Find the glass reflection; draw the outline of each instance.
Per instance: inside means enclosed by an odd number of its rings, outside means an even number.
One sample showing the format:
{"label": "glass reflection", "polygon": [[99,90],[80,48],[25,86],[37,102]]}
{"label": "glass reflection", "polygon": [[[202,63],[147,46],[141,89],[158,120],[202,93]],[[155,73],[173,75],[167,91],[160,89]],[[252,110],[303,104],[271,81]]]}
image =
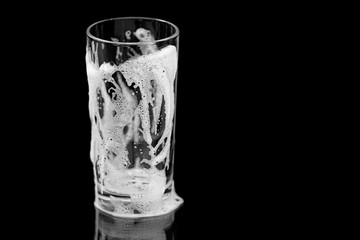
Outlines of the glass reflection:
{"label": "glass reflection", "polygon": [[95,234],[94,240],[127,240],[131,239],[160,240],[174,240],[174,231],[173,224],[175,217],[175,211],[165,215],[156,217],[147,218],[133,219],[114,217],[103,212],[95,208],[96,212]]}

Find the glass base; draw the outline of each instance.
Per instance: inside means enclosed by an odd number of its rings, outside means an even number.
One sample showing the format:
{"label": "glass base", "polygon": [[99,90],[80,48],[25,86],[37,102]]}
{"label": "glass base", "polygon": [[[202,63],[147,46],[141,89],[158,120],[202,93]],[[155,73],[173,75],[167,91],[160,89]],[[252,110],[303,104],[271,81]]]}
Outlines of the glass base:
{"label": "glass base", "polygon": [[127,197],[116,196],[107,194],[96,193],[96,199],[94,203],[95,207],[100,210],[108,214],[116,217],[127,218],[135,218],[152,217],[164,215],[172,212],[179,208],[183,204],[184,200],[175,193],[174,188],[172,191],[164,195],[160,201],[147,203],[142,202],[142,203],[131,201],[131,198]]}

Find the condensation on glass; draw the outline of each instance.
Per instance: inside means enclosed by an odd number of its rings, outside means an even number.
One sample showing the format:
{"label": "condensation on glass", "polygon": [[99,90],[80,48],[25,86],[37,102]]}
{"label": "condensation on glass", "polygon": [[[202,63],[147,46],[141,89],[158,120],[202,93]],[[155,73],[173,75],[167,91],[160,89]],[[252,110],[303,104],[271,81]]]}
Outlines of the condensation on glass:
{"label": "condensation on glass", "polygon": [[179,31],[175,25],[162,20],[146,18],[116,18],[104,20],[93,24],[87,29],[86,63],[89,91],[89,110],[92,128],[90,154],[94,169],[95,189],[95,206],[101,210],[116,216],[129,217],[155,216],[165,214],[172,211],[182,204],[183,199],[176,195],[173,178],[175,131],[176,94]]}

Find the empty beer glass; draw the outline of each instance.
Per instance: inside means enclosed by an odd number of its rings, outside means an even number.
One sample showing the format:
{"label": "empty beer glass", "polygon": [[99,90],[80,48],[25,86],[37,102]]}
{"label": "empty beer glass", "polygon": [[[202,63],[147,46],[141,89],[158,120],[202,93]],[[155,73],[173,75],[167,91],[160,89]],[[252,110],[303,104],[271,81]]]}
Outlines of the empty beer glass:
{"label": "empty beer glass", "polygon": [[86,66],[89,90],[89,109],[91,124],[91,150],[90,155],[94,170],[95,190],[95,206],[101,210],[115,216],[128,217],[141,217],[161,215],[168,213],[176,209],[183,201],[176,193],[173,179],[174,163],[175,124],[177,86],[178,48],[179,29],[173,24],[163,20],[149,18],[130,17],[108,19],[97,22],[89,26],[87,30],[86,57]]}

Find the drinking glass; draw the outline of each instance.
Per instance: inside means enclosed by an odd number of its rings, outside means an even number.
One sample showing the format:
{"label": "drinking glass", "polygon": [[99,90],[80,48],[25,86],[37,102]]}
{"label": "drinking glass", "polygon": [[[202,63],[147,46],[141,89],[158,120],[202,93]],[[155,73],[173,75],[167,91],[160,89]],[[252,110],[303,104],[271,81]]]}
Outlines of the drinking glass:
{"label": "drinking glass", "polygon": [[142,217],[162,215],[172,211],[182,204],[183,200],[176,193],[173,179],[174,165],[175,132],[177,83],[177,75],[179,40],[179,29],[172,23],[158,19],[139,17],[124,17],[103,20],[92,24],[87,29],[86,58],[86,66],[89,90],[89,111],[91,123],[91,148],[90,155],[94,170],[95,192],[95,206],[99,209],[114,216],[127,217]]}

